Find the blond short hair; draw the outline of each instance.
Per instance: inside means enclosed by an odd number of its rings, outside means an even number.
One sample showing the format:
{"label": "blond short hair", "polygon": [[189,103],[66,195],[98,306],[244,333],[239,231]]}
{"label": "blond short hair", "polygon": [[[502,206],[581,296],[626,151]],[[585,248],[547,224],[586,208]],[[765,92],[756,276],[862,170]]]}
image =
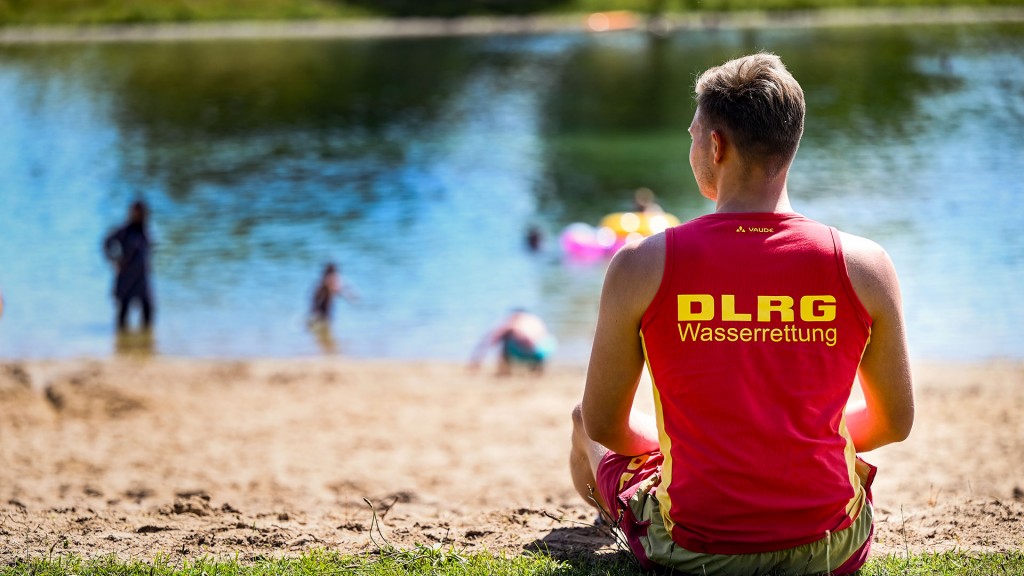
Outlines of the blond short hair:
{"label": "blond short hair", "polygon": [[762,52],[732,60],[707,70],[698,77],[695,88],[697,105],[703,122],[707,128],[723,131],[730,137],[742,157],[750,162],[760,164],[769,177],[773,177],[786,168],[795,156],[802,135],[806,108],[802,88],[776,54]]}

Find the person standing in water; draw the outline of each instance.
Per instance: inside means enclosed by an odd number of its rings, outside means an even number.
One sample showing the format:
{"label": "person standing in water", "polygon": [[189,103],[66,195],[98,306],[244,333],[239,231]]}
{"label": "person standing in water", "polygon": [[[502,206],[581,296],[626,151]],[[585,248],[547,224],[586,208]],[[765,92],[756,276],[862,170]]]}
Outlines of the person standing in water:
{"label": "person standing in water", "polygon": [[154,305],[150,277],[150,260],[152,245],[147,228],[148,218],[148,208],[142,200],[131,203],[127,222],[106,237],[103,244],[104,252],[115,268],[114,294],[118,307],[116,324],[119,331],[127,330],[129,309],[136,301],[141,309],[141,326],[147,330],[153,325]]}
{"label": "person standing in water", "polygon": [[314,290],[311,305],[311,323],[325,325],[331,320],[333,313],[333,304],[335,296],[340,296],[353,303],[357,298],[356,294],[346,285],[340,274],[340,268],[332,262],[325,265],[319,282]]}

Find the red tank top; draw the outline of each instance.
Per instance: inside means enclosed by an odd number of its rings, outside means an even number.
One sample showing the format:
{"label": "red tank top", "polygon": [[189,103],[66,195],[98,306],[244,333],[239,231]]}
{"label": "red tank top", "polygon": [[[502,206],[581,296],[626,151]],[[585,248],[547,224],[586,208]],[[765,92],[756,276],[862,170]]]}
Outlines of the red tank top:
{"label": "red tank top", "polygon": [[797,214],[736,213],[707,215],[666,231],[666,260],[661,286],[642,318],[641,335],[653,383],[661,447],[665,457],[658,497],[665,523],[678,545],[693,552],[732,554],[772,551],[812,542],[850,525],[863,507],[864,491],[855,472],[856,453],[845,425],[845,408],[870,331],[871,319],[851,286],[837,231]]}

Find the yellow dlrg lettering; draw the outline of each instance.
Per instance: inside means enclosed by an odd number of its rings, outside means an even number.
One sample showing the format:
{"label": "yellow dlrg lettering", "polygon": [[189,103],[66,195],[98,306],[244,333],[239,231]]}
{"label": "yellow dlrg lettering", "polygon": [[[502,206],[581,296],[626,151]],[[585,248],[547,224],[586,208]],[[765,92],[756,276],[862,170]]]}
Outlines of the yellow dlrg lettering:
{"label": "yellow dlrg lettering", "polygon": [[[756,321],[761,323],[778,322],[792,323],[796,321],[797,312],[802,322],[831,322],[837,318],[837,298],[832,295],[807,295],[800,297],[798,312],[794,308],[795,301],[793,297],[782,295],[758,295],[756,299]],[[677,314],[679,322],[701,322],[713,320],[717,317],[726,322],[750,322],[754,320],[752,313],[737,311],[736,295],[724,294],[717,298],[711,294],[677,294]],[[738,338],[744,338],[741,333]]]}
{"label": "yellow dlrg lettering", "polygon": [[807,322],[826,322],[835,320],[836,316],[836,298],[831,295],[808,295],[802,297],[800,301],[800,319]]}
{"label": "yellow dlrg lettering", "polygon": [[794,317],[793,306],[794,302],[792,297],[786,296],[758,296],[757,299],[757,318],[758,322],[770,322],[772,318],[772,313],[778,312],[779,316],[779,320],[785,322],[794,322]]}
{"label": "yellow dlrg lettering", "polygon": [[678,306],[678,322],[699,321],[706,321],[714,318],[714,313],[715,305],[713,296],[709,294],[680,294],[677,296]]}
{"label": "yellow dlrg lettering", "polygon": [[751,321],[751,314],[747,313],[735,313],[735,295],[724,294],[722,297],[722,321]]}

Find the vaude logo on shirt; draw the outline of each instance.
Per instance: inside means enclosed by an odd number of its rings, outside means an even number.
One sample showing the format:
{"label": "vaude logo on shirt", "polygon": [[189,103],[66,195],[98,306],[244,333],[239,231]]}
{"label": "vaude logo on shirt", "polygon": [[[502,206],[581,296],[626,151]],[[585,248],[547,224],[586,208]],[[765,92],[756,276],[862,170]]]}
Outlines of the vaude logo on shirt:
{"label": "vaude logo on shirt", "polygon": [[[724,294],[717,298],[711,294],[677,294],[677,317],[680,337],[682,342],[783,342],[822,343],[833,348],[837,342],[837,328],[820,324],[833,322],[836,318],[836,297],[832,295],[806,295],[799,298],[799,305],[792,296],[778,295],[757,295],[744,304],[748,307],[737,309],[736,295]],[[702,323],[717,320],[724,322],[743,323],[735,327],[707,326]],[[798,317],[802,323],[816,323],[819,327],[804,328],[794,325]]]}
{"label": "vaude logo on shirt", "polygon": [[771,227],[754,227],[744,228],[741,224],[736,230],[737,233],[744,233],[748,232],[757,233],[773,233],[775,228]]}

